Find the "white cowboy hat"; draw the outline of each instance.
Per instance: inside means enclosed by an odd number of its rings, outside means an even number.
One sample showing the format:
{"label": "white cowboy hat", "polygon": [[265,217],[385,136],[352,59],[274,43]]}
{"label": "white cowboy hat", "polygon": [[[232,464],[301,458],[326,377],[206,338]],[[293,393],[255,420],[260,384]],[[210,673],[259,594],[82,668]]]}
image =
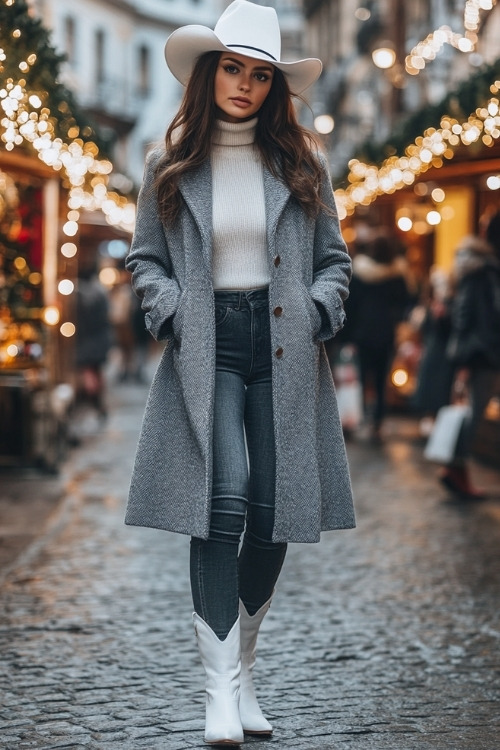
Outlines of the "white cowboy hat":
{"label": "white cowboy hat", "polygon": [[312,58],[291,62],[281,62],[281,38],[277,15],[274,8],[266,7],[242,0],[234,0],[226,9],[219,19],[213,31],[209,28],[201,25],[188,25],[175,30],[168,38],[165,47],[165,57],[169,68],[173,74],[183,85],[187,84],[198,56],[210,51],[233,51],[238,54],[269,62],[282,71],[286,77],[293,94],[299,94],[317,80],[323,68],[320,59]]}

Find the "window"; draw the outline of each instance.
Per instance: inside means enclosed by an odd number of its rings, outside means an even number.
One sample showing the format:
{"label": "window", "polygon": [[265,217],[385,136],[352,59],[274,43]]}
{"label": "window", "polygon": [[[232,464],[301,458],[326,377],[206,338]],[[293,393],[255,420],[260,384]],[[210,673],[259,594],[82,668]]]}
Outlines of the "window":
{"label": "window", "polygon": [[138,79],[138,91],[139,95],[144,97],[148,95],[150,91],[150,51],[148,47],[142,44],[139,50]]}
{"label": "window", "polygon": [[97,30],[95,34],[95,81],[97,86],[101,86],[105,80],[105,68],[104,63],[105,53],[105,34],[103,30]]}
{"label": "window", "polygon": [[68,15],[64,20],[64,49],[69,64],[74,67],[76,63],[76,26],[75,19]]}

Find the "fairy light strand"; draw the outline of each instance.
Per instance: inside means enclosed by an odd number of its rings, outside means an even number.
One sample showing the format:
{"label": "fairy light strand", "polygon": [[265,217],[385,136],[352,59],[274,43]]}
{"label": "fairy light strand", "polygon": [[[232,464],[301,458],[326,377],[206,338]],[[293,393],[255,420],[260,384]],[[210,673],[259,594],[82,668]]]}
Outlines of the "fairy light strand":
{"label": "fairy light strand", "polygon": [[411,144],[406,148],[404,156],[391,156],[378,167],[353,158],[349,163],[348,188],[335,190],[335,194],[340,220],[354,213],[357,205],[369,205],[380,195],[393,193],[412,185],[420,175],[432,167],[439,168],[443,166],[445,160],[452,160],[459,145],[467,147],[481,140],[486,147],[491,147],[500,137],[500,79],[489,88],[493,95],[483,107],[479,107],[463,122],[447,115],[442,117],[439,128],[429,128]]}
{"label": "fairy light strand", "polygon": [[[27,90],[24,77],[17,81],[9,77],[0,91],[0,138],[7,152],[26,143],[30,143],[37,153],[39,159],[56,171],[64,174],[69,183],[68,210],[83,209],[91,211],[101,210],[109,223],[132,232],[135,220],[135,206],[124,197],[108,189],[109,176],[113,169],[112,163],[106,159],[99,158],[99,149],[95,143],[81,138],[77,127],[70,128],[68,135],[73,136],[69,143],[55,136],[54,119],[51,112],[43,103],[43,94]],[[36,54],[30,54],[26,60],[19,63],[19,69],[26,72],[36,61]],[[6,51],[0,48],[0,63],[6,59]]]}
{"label": "fairy light strand", "polygon": [[411,75],[418,75],[425,67],[427,63],[435,59],[437,55],[446,43],[465,53],[472,52],[477,44],[481,15],[481,11],[491,11],[496,4],[496,0],[467,0],[464,9],[464,33],[453,32],[449,26],[444,25],[433,31],[422,41],[417,44],[405,59],[405,68],[407,73]]}

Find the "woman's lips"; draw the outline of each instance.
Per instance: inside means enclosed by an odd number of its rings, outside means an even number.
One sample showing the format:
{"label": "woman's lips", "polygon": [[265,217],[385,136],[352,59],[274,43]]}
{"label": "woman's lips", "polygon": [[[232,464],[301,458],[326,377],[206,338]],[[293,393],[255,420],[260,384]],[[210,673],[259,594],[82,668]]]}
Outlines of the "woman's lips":
{"label": "woman's lips", "polygon": [[235,98],[231,98],[231,101],[237,106],[242,108],[246,108],[250,106],[251,105],[251,101],[247,99],[243,98],[239,98],[237,97]]}

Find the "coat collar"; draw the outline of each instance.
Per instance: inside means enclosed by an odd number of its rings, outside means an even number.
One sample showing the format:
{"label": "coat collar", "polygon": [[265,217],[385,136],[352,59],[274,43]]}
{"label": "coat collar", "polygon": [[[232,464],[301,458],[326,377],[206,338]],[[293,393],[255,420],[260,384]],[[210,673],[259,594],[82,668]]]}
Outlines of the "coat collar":
{"label": "coat collar", "polygon": [[[195,220],[203,242],[203,253],[209,269],[211,268],[212,236],[212,179],[210,162],[208,158],[196,169],[183,175],[179,183],[179,189],[187,205]],[[265,165],[263,172],[268,248],[273,255],[273,251],[276,226],[290,196],[290,189],[281,181],[275,178]]]}

